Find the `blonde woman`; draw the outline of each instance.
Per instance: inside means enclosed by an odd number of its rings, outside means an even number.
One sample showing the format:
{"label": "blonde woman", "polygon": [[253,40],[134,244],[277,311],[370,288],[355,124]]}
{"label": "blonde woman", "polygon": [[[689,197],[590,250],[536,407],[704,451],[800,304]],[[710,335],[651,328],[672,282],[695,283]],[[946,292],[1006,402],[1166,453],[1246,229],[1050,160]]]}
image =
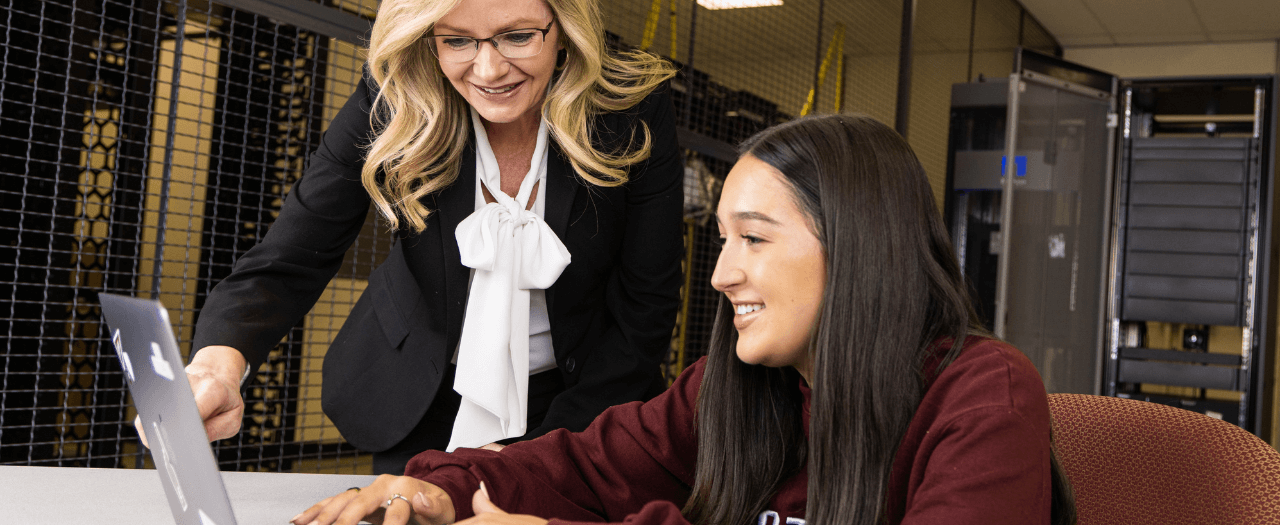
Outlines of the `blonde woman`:
{"label": "blonde woman", "polygon": [[391,225],[397,240],[326,353],[323,369],[323,409],[349,443],[374,454],[375,472],[400,474],[411,456],[425,449],[492,448],[561,428],[581,431],[606,407],[655,395],[663,388],[657,366],[667,347],[677,308],[681,253],[682,161],[677,149],[671,103],[661,85],[673,72],[663,60],[643,53],[610,53],[604,46],[602,22],[595,0],[383,0],[370,42],[366,77],[332,123],[263,242],[239,258],[232,273],[213,290],[200,314],[195,341],[198,352],[187,369],[211,440],[237,434],[243,412],[240,384],[313,305],[342,262],[372,204]]}

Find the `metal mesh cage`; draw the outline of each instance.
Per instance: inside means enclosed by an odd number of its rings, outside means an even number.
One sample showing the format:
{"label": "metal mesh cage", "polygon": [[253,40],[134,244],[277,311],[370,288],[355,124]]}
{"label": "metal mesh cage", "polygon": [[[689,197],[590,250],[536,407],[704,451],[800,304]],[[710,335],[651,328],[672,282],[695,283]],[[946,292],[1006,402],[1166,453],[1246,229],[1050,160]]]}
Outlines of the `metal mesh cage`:
{"label": "metal mesh cage", "polygon": [[[170,310],[183,354],[189,354],[194,321],[206,294],[229,271],[234,260],[264,235],[328,120],[356,85],[361,59],[354,45],[216,4],[183,7],[170,2],[97,3],[16,2],[4,7],[3,139],[6,251],[0,259],[0,315],[8,332],[0,424],[0,462],[42,465],[132,466],[140,463],[130,407],[115,355],[105,343],[96,296],[98,291],[157,296]],[[298,463],[354,455],[319,412],[316,371],[325,346],[362,287],[361,281],[388,249],[369,225],[320,303],[276,349],[246,393],[245,429],[238,438],[218,443],[215,451],[224,468],[276,470],[315,469]]]}
{"label": "metal mesh cage", "polygon": [[975,81],[980,76],[988,78],[1003,78],[1011,74],[1014,58],[1013,50],[1020,46],[1051,54],[1062,54],[1056,42],[1038,22],[1014,0],[921,0],[917,7],[910,114],[909,141],[930,178],[939,207],[944,200],[951,91],[952,84]]}

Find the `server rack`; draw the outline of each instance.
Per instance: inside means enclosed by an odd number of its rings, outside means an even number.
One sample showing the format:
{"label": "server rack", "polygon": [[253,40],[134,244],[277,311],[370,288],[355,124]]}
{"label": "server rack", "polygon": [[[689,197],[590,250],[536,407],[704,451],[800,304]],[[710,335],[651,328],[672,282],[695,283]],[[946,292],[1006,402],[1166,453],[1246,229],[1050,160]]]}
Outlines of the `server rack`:
{"label": "server rack", "polygon": [[[1273,77],[1247,78],[1133,80],[1122,84],[1123,131],[1120,143],[1113,236],[1115,248],[1111,271],[1105,394],[1175,405],[1224,419],[1256,434],[1262,433],[1265,368],[1272,339],[1274,295],[1270,290],[1274,158]],[[1149,326],[1182,327],[1182,349],[1152,348],[1147,334]],[[1237,326],[1240,340],[1238,348],[1210,347],[1207,336],[1213,331],[1231,334]]]}
{"label": "server rack", "polygon": [[1034,52],[1020,49],[1010,78],[953,85],[946,205],[945,214],[975,306],[993,333],[1017,346],[1034,362],[1050,392],[1100,394],[1103,343],[1102,318],[1107,279],[1108,243],[1114,138],[1115,91],[1119,81],[1112,75]]}

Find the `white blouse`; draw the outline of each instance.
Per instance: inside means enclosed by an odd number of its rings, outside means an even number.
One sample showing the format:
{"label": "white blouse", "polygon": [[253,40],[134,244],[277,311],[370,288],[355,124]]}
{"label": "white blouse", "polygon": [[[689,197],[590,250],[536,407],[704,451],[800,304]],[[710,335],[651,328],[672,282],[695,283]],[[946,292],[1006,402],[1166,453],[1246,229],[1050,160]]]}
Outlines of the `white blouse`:
{"label": "white blouse", "polygon": [[[462,447],[477,447],[527,432],[528,376],[555,367],[545,294],[571,260],[569,252],[544,220],[548,147],[547,122],[540,123],[533,157],[515,199],[502,192],[499,166],[477,112],[470,110],[476,141],[476,210],[455,229],[462,264],[473,269],[457,358],[457,370],[454,389],[463,397],[447,451]],[[534,185],[541,181],[533,208],[526,210]],[[481,186],[489,189],[496,202],[486,203]]]}

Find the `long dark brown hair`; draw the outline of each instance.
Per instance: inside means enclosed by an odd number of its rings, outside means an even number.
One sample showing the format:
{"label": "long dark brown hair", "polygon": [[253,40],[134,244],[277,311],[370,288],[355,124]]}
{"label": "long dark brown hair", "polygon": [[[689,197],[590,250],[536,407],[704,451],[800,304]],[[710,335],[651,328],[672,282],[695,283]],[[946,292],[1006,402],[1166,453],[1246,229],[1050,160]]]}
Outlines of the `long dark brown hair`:
{"label": "long dark brown hair", "polygon": [[[958,264],[924,172],[909,146],[895,131],[869,117],[840,115],[804,118],[763,131],[743,143],[740,153],[758,158],[784,174],[799,208],[808,216],[826,256],[826,289],[810,345],[812,393],[809,439],[802,428],[799,374],[793,369],[744,364],[735,356],[736,334],[731,306],[722,296],[698,401],[698,460],[693,494],[683,510],[687,518],[699,525],[753,523],[782,483],[808,465],[807,522],[812,525],[877,524],[885,520],[886,493],[895,454],[924,393],[925,374],[938,372],[958,356],[967,335],[985,334],[971,305]],[[1067,482],[1055,460],[1052,464],[1054,524],[1074,523],[1074,507]],[[926,358],[935,351],[934,343],[947,337],[954,342],[936,370],[924,371]]]}

